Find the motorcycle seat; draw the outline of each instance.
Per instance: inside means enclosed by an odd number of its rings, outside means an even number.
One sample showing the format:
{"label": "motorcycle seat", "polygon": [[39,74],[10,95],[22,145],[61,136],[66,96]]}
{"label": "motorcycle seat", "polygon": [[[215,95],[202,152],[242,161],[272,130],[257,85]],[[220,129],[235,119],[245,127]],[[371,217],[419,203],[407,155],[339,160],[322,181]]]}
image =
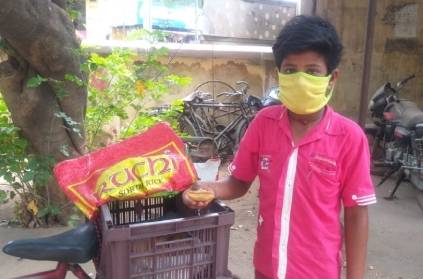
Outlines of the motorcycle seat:
{"label": "motorcycle seat", "polygon": [[394,111],[397,116],[398,116],[398,120],[401,122],[401,126],[411,129],[415,128],[417,124],[422,123],[423,123],[423,113],[417,105],[416,103],[409,101],[405,100],[401,100],[401,102],[393,105],[391,111]]}
{"label": "motorcycle seat", "polygon": [[35,239],[28,239],[9,241],[3,248],[3,252],[10,255],[26,259],[48,261],[53,261],[67,263],[86,263],[95,257],[97,249],[97,237],[95,225],[90,222],[88,222],[74,229],[53,236]]}

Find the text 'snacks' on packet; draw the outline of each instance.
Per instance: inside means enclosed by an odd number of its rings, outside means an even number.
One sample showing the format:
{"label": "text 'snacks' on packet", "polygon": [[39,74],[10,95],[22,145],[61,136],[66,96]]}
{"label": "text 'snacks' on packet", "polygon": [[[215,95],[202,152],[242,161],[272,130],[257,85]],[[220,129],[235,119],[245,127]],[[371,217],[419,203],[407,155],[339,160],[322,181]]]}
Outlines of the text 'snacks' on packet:
{"label": "text 'snacks' on packet", "polygon": [[153,196],[167,195],[183,191],[197,180],[197,175],[193,166],[186,154],[183,142],[167,124],[161,123],[152,127],[145,132],[141,134],[77,158],[60,162],[54,169],[54,174],[62,190],[88,218],[94,217],[100,206],[112,200],[123,200],[140,199]]}

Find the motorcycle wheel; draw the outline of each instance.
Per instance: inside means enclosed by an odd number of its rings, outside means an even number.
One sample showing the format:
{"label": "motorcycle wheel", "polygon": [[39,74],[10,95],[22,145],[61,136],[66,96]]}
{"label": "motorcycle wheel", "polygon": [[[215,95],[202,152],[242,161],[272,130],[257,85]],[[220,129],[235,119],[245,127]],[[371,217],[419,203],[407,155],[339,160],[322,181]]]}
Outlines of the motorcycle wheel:
{"label": "motorcycle wheel", "polygon": [[381,176],[382,176],[386,173],[387,169],[387,167],[383,166],[381,166],[383,163],[385,159],[385,151],[379,139],[372,133],[367,133],[366,131],[366,135],[368,140],[371,157],[370,171],[372,175]]}

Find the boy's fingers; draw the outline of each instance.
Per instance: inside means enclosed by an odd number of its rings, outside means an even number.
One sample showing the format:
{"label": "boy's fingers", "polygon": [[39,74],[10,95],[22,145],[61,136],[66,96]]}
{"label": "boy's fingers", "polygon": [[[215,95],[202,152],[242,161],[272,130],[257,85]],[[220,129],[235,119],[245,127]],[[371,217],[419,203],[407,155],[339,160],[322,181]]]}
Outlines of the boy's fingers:
{"label": "boy's fingers", "polygon": [[202,208],[206,207],[208,204],[208,202],[199,202],[196,204]]}
{"label": "boy's fingers", "polygon": [[186,206],[193,209],[199,209],[200,207],[197,202],[194,201],[190,199],[186,192],[187,191],[185,191],[182,196],[183,196],[183,201]]}
{"label": "boy's fingers", "polygon": [[[191,199],[190,195],[188,193],[192,188],[185,191],[184,191],[182,195],[184,204],[188,207],[192,209],[201,209],[207,207],[208,205],[212,200],[206,201],[198,201]],[[214,190],[213,193],[214,195]]]}

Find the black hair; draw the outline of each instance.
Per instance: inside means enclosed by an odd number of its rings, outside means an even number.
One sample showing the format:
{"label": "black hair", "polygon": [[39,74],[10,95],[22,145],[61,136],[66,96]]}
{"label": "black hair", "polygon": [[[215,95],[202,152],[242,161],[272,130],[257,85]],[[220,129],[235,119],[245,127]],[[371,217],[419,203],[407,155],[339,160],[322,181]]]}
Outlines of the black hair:
{"label": "black hair", "polygon": [[341,59],[343,47],[335,28],[331,23],[321,17],[300,15],[301,16],[296,16],[289,21],[287,23],[280,32],[272,49],[274,55],[276,66],[280,69],[283,60],[290,54],[299,53],[306,51],[314,51],[324,56],[329,74],[339,65]]}

